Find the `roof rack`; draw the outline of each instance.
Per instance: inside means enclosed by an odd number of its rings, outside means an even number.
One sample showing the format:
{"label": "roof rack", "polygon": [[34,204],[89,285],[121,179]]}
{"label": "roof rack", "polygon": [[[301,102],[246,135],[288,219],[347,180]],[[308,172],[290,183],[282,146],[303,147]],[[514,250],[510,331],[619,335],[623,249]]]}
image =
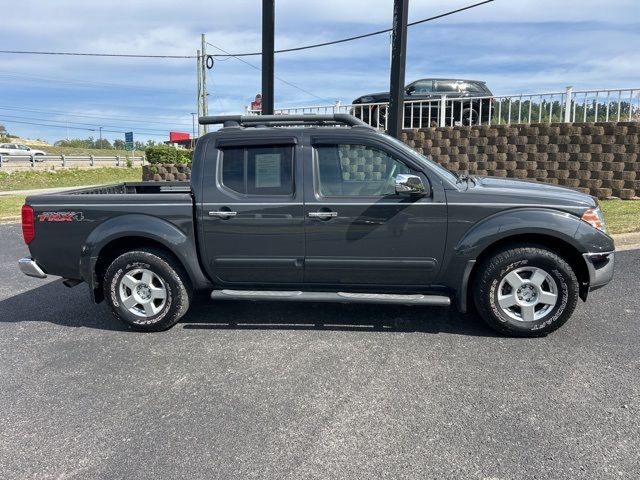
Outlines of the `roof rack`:
{"label": "roof rack", "polygon": [[247,116],[235,115],[207,116],[199,117],[199,123],[203,125],[222,124],[226,127],[251,126],[256,126],[260,125],[269,126],[319,125],[370,126],[354,116],[344,113],[337,113],[335,114],[313,114],[291,115],[257,115]]}

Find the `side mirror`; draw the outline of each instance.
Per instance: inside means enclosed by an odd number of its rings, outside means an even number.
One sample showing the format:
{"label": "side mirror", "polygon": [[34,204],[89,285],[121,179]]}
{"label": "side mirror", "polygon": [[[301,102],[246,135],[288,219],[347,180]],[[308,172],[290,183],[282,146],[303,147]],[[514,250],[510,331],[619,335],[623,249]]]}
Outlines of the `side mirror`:
{"label": "side mirror", "polygon": [[408,95],[411,95],[416,90],[415,86],[411,85],[407,87],[406,90],[405,90]]}
{"label": "side mirror", "polygon": [[430,185],[425,186],[419,176],[410,174],[398,174],[395,178],[395,190],[396,194],[402,194],[426,196],[431,196]]}

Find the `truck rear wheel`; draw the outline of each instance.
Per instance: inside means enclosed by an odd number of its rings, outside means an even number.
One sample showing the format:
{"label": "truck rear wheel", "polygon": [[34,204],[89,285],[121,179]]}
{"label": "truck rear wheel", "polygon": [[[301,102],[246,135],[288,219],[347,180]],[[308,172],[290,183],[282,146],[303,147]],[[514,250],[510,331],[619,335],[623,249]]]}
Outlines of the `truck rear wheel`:
{"label": "truck rear wheel", "polygon": [[575,309],[579,295],[579,286],[575,273],[566,261],[553,252],[539,246],[523,246],[502,250],[479,265],[479,269],[473,286],[475,303],[481,316],[490,327],[501,333],[513,336],[530,337],[545,335],[559,328],[569,319]]}
{"label": "truck rear wheel", "polygon": [[125,253],[116,258],[107,269],[104,278],[104,295],[115,317],[137,330],[146,331],[160,331],[168,329],[177,323],[188,310],[191,298],[191,293],[187,277],[182,267],[169,255],[157,249],[143,248]]}

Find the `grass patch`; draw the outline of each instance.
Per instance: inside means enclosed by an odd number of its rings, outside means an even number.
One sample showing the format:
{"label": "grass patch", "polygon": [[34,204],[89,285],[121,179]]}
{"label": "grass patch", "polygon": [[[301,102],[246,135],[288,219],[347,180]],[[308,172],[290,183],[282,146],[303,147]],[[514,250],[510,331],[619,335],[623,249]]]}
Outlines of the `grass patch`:
{"label": "grass patch", "polygon": [[640,200],[604,200],[599,202],[605,217],[607,227],[610,234],[614,234],[634,232],[640,231]]}
{"label": "grass patch", "polygon": [[49,171],[19,171],[11,173],[0,172],[0,191],[6,191],[79,186],[105,184],[136,181],[141,181],[142,175],[142,167],[106,167],[82,170],[78,169],[65,169]]}
{"label": "grass patch", "polygon": [[0,196],[0,220],[5,219],[9,217],[15,217],[21,215],[21,208],[24,203],[25,196]]}

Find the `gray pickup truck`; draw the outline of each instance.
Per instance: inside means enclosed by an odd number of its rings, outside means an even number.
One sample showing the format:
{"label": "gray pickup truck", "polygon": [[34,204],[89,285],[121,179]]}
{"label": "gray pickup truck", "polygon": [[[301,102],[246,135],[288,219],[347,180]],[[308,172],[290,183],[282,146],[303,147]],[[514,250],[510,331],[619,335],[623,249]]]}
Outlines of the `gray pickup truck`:
{"label": "gray pickup truck", "polygon": [[138,330],[155,331],[170,328],[187,312],[194,292],[206,290],[214,300],[235,299],[328,302],[371,302],[429,306],[455,306],[463,313],[474,306],[482,318],[499,333],[517,336],[538,336],[559,328],[571,316],[579,298],[586,301],[589,292],[607,284],[613,277],[614,246],[595,198],[575,191],[541,183],[456,175],[397,140],[348,115],[202,117],[201,123],[223,125],[200,139],[195,150],[191,184],[151,182],[121,184],[28,197],[22,211],[23,235],[32,256],[18,261],[24,274],[41,278],[51,275],[63,277],[67,286],[87,282],[94,303],[106,300],[115,316]]}

